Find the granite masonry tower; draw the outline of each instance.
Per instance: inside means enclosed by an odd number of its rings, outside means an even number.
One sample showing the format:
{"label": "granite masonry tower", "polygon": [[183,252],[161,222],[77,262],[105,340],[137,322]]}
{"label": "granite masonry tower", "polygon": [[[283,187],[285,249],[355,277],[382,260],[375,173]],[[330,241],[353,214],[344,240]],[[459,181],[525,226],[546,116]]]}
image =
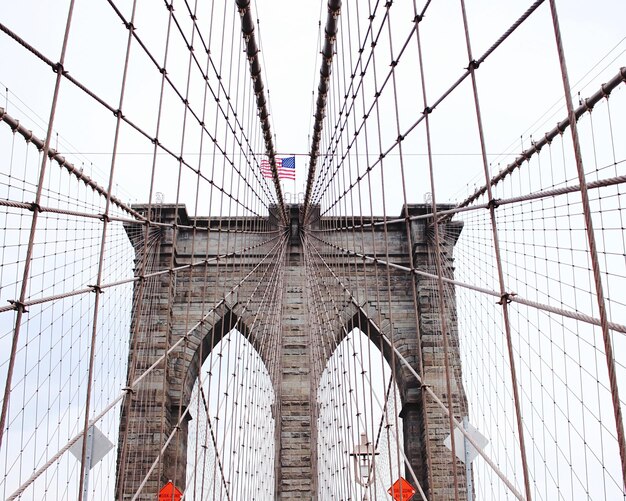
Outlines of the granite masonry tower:
{"label": "granite masonry tower", "polygon": [[[300,205],[287,205],[290,223],[284,262],[272,264],[283,267],[282,308],[279,318],[266,319],[267,325],[251,324],[261,302],[249,299],[254,280],[247,281],[235,292],[216,305],[215,310],[193,334],[177,345],[189,325],[189,312],[200,311],[207,294],[214,298],[221,288],[228,291],[243,278],[230,273],[208,284],[203,272],[160,275],[137,283],[134,295],[144,294],[143,307],[133,313],[133,326],[149,321],[151,329],[134,328],[136,339],[131,339],[129,379],[135,378],[158,360],[169,348],[168,365],[152,372],[161,376],[140,384],[128,394],[123,404],[118,457],[118,499],[130,499],[163,447],[162,436],[169,436],[174,426],[180,426],[177,437],[166,446],[158,468],[151,473],[139,499],[155,499],[154,493],[170,479],[177,478],[179,487],[184,488],[187,458],[187,421],[177,425],[176,418],[188,404],[203,361],[221,336],[236,327],[249,341],[269,367],[268,353],[259,333],[276,332],[281,344],[279,368],[272,376],[274,391],[276,500],[317,500],[317,455],[316,398],[319,376],[313,369],[306,296],[308,279],[304,259],[308,228],[303,228]],[[440,314],[436,291],[437,281],[398,269],[390,271],[392,298],[390,307],[362,295],[348,302],[339,286],[334,293],[343,309],[327,328],[334,332],[337,346],[346,332],[358,327],[375,342],[382,335],[393,338],[398,352],[417,372],[421,361],[424,379],[437,395],[447,395]],[[405,454],[430,500],[454,499],[454,491],[450,451],[442,444],[449,431],[448,419],[426,393],[405,365],[399,364],[382,342],[384,356],[395,365],[402,406],[401,413]],[[158,255],[144,256],[144,228],[131,224],[126,229],[135,249],[137,262],[146,258],[154,269],[167,269],[209,257],[218,250],[210,240],[214,232],[198,232],[191,239],[192,227],[218,227],[220,221],[189,217],[184,206],[161,205],[151,218],[167,224],[153,236],[159,239]],[[374,256],[376,245],[386,239],[391,262],[408,267],[412,257],[414,268],[435,275],[433,235],[427,214],[431,212],[430,205],[406,205],[398,222],[388,224],[383,236],[383,225],[376,225],[360,252]],[[458,419],[467,414],[467,403],[462,385],[454,289],[448,284],[445,309],[452,378],[453,412]],[[446,276],[453,276],[453,249],[463,224],[451,220],[440,227],[446,239],[439,244]],[[466,499],[465,468],[457,462],[461,499]],[[250,223],[250,218],[229,218],[228,227],[234,229]],[[229,245],[237,249],[245,233],[232,232]],[[265,255],[271,244],[260,244],[257,255]],[[346,236],[325,233],[326,240],[332,242]],[[142,459],[134,462],[129,473],[128,460],[128,456]],[[377,262],[366,263],[373,276]],[[370,318],[385,319],[376,325]],[[247,269],[253,270],[253,263],[246,262]],[[247,240],[246,246],[254,246],[256,242]],[[145,212],[148,208],[140,206],[136,210]],[[276,224],[271,216],[266,224]],[[414,301],[413,286],[418,298]],[[119,489],[120,478],[125,486]]]}

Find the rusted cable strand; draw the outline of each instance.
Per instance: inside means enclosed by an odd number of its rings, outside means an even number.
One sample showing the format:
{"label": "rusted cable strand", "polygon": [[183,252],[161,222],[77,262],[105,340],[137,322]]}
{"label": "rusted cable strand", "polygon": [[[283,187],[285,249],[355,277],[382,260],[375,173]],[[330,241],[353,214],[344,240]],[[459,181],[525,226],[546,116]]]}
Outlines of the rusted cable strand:
{"label": "rusted cable strand", "polygon": [[272,242],[284,235],[284,232],[274,237],[258,244],[229,253],[222,254],[214,257],[192,262],[192,263],[175,267],[171,269],[165,269],[143,275],[108,283],[101,284],[100,286],[90,285],[84,288],[38,299],[34,299],[22,302],[11,300],[9,306],[0,307],[0,313],[13,310],[24,309],[28,307],[92,292],[98,289],[102,290],[127,284],[137,282],[151,278],[194,268],[200,266],[239,256],[244,256],[250,251]]}
{"label": "rusted cable strand", "polygon": [[[60,72],[64,78],[65,78],[109,111],[115,116],[121,115],[121,119],[128,125],[145,138],[173,158],[179,161],[186,167],[191,170],[201,178],[245,209],[251,210],[231,194],[227,193],[224,189],[216,184],[213,180],[208,178],[169,148],[159,141],[158,137],[153,137],[139,126],[123,114],[121,110],[116,109],[101,98],[73,77],[60,65],[53,62],[5,26],[4,24],[0,23],[0,30],[15,40],[45,63],[51,67],[54,72]],[[236,166],[233,160],[229,158],[227,152],[224,150],[202,122],[198,121],[202,127],[204,132],[209,136],[222,156],[240,176],[248,186],[252,188],[246,178]],[[180,97],[180,94],[170,79],[166,76],[165,80],[168,82],[176,94]],[[150,59],[156,64],[160,72],[162,69],[156,62],[149,52],[147,53]],[[135,37],[140,45],[147,51],[146,47],[138,37]],[[253,191],[259,200],[262,200],[259,195],[253,188]],[[267,204],[262,202],[265,208],[269,208]],[[260,215],[253,211],[255,215]],[[232,131],[232,126],[229,125]]]}
{"label": "rusted cable strand", "polygon": [[[580,185],[576,184],[522,195],[505,199],[496,199],[493,203],[497,206],[509,205],[521,202],[534,201],[558,196],[573,193],[580,191]],[[353,231],[358,229],[390,225],[401,223],[407,221],[415,221],[432,219],[433,213],[424,214],[399,218],[395,218],[349,226],[344,226],[327,229],[311,229],[307,230],[312,233],[333,233],[343,231]],[[439,224],[459,213],[469,212],[489,208],[490,203],[484,203],[461,207],[456,207],[452,209],[439,210],[436,214],[442,218],[438,222]],[[617,185],[626,183],[626,175],[622,175],[586,183],[588,189],[594,189]]]}
{"label": "rusted cable strand", "polygon": [[[543,138],[533,143],[531,147],[522,152],[517,158],[490,180],[491,187],[496,185],[533,156],[538,153],[544,146],[549,145],[554,138],[562,134],[570,125],[569,116],[560,122],[551,130],[545,134]],[[608,82],[602,85],[598,91],[588,98],[575,110],[574,114],[577,120],[586,113],[591,111],[596,104],[604,98],[608,98],[611,92],[622,83],[626,83],[626,67],[621,67],[618,73]],[[483,195],[487,190],[486,185],[477,190],[468,198],[458,204],[458,208],[467,206]]]}
{"label": "rusted cable strand", "polygon": [[[545,0],[537,0],[534,4],[530,6],[482,56],[478,60],[475,64],[477,68],[492,53],[525,21]],[[415,18],[413,27],[405,41],[404,45],[396,58],[390,70],[383,81],[377,92],[381,94],[392,74],[394,68],[400,61],[401,57],[409,42],[412,38],[416,30],[417,24],[421,22],[428,6],[427,2],[421,14]],[[438,105],[446,99],[451,92],[459,86],[462,82],[470,73],[469,67],[462,76],[436,101],[424,111],[420,118],[404,135],[408,134],[427,114],[432,112]],[[344,123],[336,125],[335,130],[343,130],[351,111],[351,106],[346,111],[345,100],[344,105],[339,113],[339,117],[344,116]],[[352,91],[353,98],[358,93],[364,78],[364,74],[367,70],[371,57],[372,52],[366,62],[365,67],[362,71],[359,83],[354,91]],[[348,154],[344,154],[332,175],[331,179],[337,174],[347,155]],[[377,100],[375,99],[365,114],[366,118],[370,116]],[[349,151],[361,129],[363,124],[362,124],[347,149]],[[378,43],[378,35],[372,43]],[[357,74],[356,69],[353,69],[353,75]],[[360,49],[361,53],[365,47],[364,45]],[[335,150],[333,150],[331,155],[335,155]],[[331,143],[334,143],[336,148],[336,143],[331,140]],[[361,57],[359,54],[359,61]],[[315,199],[315,192],[313,196]],[[350,89],[352,89],[352,83]]]}
{"label": "rusted cable strand", "polygon": [[[90,426],[94,425],[98,422],[121,401],[126,394],[130,392],[157,367],[159,366],[166,356],[170,354],[192,334],[198,328],[203,325],[213,312],[217,311],[221,306],[226,304],[226,298],[233,294],[261,265],[265,260],[275,249],[284,244],[284,241],[277,243],[271,251],[237,284],[228,292],[222,300],[213,306],[210,311],[205,314],[201,320],[197,322],[175,343],[145,371],[126,387],[122,389],[121,393],[114,399],[99,413],[94,418],[90,420]],[[40,476],[53,464],[75,443],[83,436],[82,430],[71,439],[41,467],[37,470],[12,494],[7,498],[9,501],[17,498]],[[247,306],[252,299],[262,281],[259,281],[255,289],[246,303]]]}
{"label": "rusted cable strand", "polygon": [[[59,154],[55,149],[51,148],[48,151],[48,157],[56,162],[88,187],[92,189],[104,197],[108,195],[107,190],[101,186],[66,159],[63,155]],[[26,141],[32,143],[41,152],[44,147],[44,141],[33,134],[33,132],[25,127],[16,119],[7,113],[4,108],[0,107],[0,121],[6,122],[11,128],[15,132],[19,133]],[[111,202],[126,213],[132,215],[138,219],[142,219],[141,215],[116,197],[111,194]]]}
{"label": "rusted cable strand", "polygon": [[312,187],[314,181],[323,125],[323,121],[325,114],[331,69],[335,48],[336,37],[338,29],[338,18],[340,14],[342,0],[328,0],[328,12],[325,30],[325,40],[322,52],[322,61],[320,71],[320,81],[318,87],[318,95],[316,103],[315,119],[313,129],[313,133],[311,145],[309,166],[304,203],[304,216],[306,221],[311,195]]}
{"label": "rusted cable strand", "polygon": [[[564,317],[584,322],[592,325],[601,326],[601,320],[591,316],[577,311],[572,311],[525,299],[513,293],[503,295],[496,291],[445,277],[442,277],[442,281],[448,284],[460,287],[498,298],[502,301],[521,304],[546,312],[557,314]],[[384,260],[376,257],[356,252],[333,244],[314,235],[310,231],[305,230],[308,235],[321,243],[341,252],[345,255],[359,258],[381,266],[387,266],[419,276],[435,280],[439,279],[437,275],[425,272],[420,270]],[[626,335],[626,325],[613,322],[608,322],[609,329]]]}
{"label": "rusted cable strand", "polygon": [[256,102],[265,144],[266,151],[272,171],[272,176],[283,223],[287,225],[287,214],[284,204],[284,200],[276,166],[276,153],[273,142],[267,104],[261,72],[261,65],[258,54],[259,52],[254,32],[255,29],[250,7],[250,0],[236,0],[237,5],[241,19],[243,37],[246,43],[246,52],[249,63],[254,92],[256,97]]}
{"label": "rusted cable strand", "polygon": [[[421,386],[441,409],[446,418],[450,415],[450,411],[443,401],[441,401],[430,385],[426,384],[422,378],[415,370],[394,344],[390,340],[385,331],[376,321],[369,316],[367,312],[358,302],[350,290],[335,273],[316,248],[312,246],[320,260],[344,292],[348,294],[349,300],[354,306],[372,325],[380,335],[381,339],[391,348],[402,364],[415,378]],[[504,482],[514,496],[521,501],[525,501],[525,498],[521,495],[513,484],[477,443],[460,422],[453,415],[452,419],[454,425],[483,458],[492,469],[497,476]]]}

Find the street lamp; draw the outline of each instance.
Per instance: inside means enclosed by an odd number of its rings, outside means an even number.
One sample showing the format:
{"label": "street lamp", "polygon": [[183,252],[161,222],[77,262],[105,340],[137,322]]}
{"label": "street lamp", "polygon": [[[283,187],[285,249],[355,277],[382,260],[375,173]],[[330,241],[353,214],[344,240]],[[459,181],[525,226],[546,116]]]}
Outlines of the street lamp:
{"label": "street lamp", "polygon": [[380,453],[375,452],[373,445],[368,442],[366,433],[362,433],[360,436],[360,443],[355,446],[354,452],[350,456],[354,457],[355,478],[358,484],[364,487],[369,487],[374,481],[375,476],[374,457]]}

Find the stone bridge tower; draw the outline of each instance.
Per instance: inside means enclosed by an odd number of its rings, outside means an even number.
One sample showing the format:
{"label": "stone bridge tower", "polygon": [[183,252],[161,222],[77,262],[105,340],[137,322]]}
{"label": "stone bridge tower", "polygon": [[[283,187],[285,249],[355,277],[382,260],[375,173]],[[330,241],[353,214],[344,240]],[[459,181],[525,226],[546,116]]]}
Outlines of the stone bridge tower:
{"label": "stone bridge tower", "polygon": [[[160,245],[148,247],[143,226],[130,224],[126,230],[136,250],[136,262],[149,262],[147,269],[171,271],[138,281],[135,288],[133,327],[128,380],[133,380],[153,364],[160,363],[153,378],[139,383],[127,396],[123,404],[118,453],[118,499],[130,499],[149,470],[181,413],[187,406],[203,361],[222,337],[235,327],[247,338],[269,368],[272,357],[280,357],[279,369],[270,373],[276,397],[273,413],[276,425],[276,500],[317,499],[316,398],[320,375],[312,370],[307,303],[307,279],[302,247],[314,243],[319,252],[338,259],[331,248],[335,241],[339,245],[339,235],[325,233],[325,243],[314,242],[316,227],[303,228],[300,205],[287,205],[291,227],[281,229],[272,215],[263,223],[280,236],[287,230],[288,244],[281,261],[271,265],[283,267],[281,318],[263,317],[262,321],[254,320],[261,305],[252,287],[263,277],[247,280],[231,294],[223,296],[244,278],[230,273],[208,283],[204,269],[180,274],[171,270],[202,259],[210,266],[218,264],[216,234],[209,231],[226,223],[230,229],[244,228],[252,218],[230,218],[222,220],[189,217],[184,206],[160,205],[150,218],[168,224],[148,238]],[[348,299],[339,285],[326,290],[342,308],[326,328],[335,333],[336,346],[356,326],[381,347],[386,359],[395,366],[402,405],[401,415],[404,431],[404,451],[429,500],[454,499],[454,487],[450,451],[442,444],[449,431],[447,418],[425,393],[407,366],[401,364],[381,338],[393,339],[397,350],[416,372],[422,362],[424,381],[445,401],[446,385],[441,326],[435,281],[395,268],[390,277],[393,300],[390,308],[375,302],[373,290]],[[434,247],[429,221],[430,205],[405,206],[399,222],[386,225],[387,237],[379,224],[359,251],[366,255],[376,255],[376,245],[387,239],[390,261],[409,268],[411,252],[415,268],[434,275],[436,271],[432,258]],[[186,477],[187,421],[182,422],[175,439],[164,447],[162,459],[151,473],[139,499],[153,500],[156,492],[170,479],[176,478],[179,487],[184,487]],[[467,403],[462,385],[454,290],[450,288],[445,305],[452,372],[452,393],[455,416],[459,419],[467,414]],[[462,223],[452,221],[445,224],[445,239],[440,248],[447,276],[453,275],[452,249],[462,229]],[[260,260],[276,242],[263,243],[268,235],[246,236],[245,246],[255,248]],[[244,246],[243,233],[232,232],[226,252],[222,241],[221,254]],[[204,315],[206,297],[220,297],[224,298],[211,308],[211,315]],[[458,463],[461,498],[465,499],[465,469]],[[238,268],[243,273],[257,273],[254,262],[248,261]],[[267,339],[280,340],[280,346],[268,346]],[[380,264],[366,263],[372,274]],[[169,350],[167,367],[162,364],[163,354]],[[407,240],[407,220],[412,242],[410,249]],[[146,213],[148,207],[140,206],[136,210]],[[412,292],[415,285],[418,309]],[[195,228],[210,229],[193,234]],[[198,326],[186,335],[195,322]],[[383,319],[378,324],[370,319]]]}

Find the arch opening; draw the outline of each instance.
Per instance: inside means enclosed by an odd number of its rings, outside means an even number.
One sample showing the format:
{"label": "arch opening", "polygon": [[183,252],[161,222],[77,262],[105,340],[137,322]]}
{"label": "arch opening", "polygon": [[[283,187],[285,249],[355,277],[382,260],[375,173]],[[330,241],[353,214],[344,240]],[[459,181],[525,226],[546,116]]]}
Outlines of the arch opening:
{"label": "arch opening", "polygon": [[257,351],[238,329],[233,328],[213,347],[204,360],[194,384],[188,406],[190,419],[187,433],[186,492],[190,499],[247,499],[270,500],[274,499],[275,422],[272,410],[275,398],[270,376],[265,365]]}
{"label": "arch opening", "polygon": [[337,346],[322,373],[317,391],[318,407],[318,495],[320,499],[388,499],[387,489],[401,476],[405,477],[406,464],[404,450],[403,420],[400,416],[402,407],[400,390],[390,365],[374,339],[355,326]]}

